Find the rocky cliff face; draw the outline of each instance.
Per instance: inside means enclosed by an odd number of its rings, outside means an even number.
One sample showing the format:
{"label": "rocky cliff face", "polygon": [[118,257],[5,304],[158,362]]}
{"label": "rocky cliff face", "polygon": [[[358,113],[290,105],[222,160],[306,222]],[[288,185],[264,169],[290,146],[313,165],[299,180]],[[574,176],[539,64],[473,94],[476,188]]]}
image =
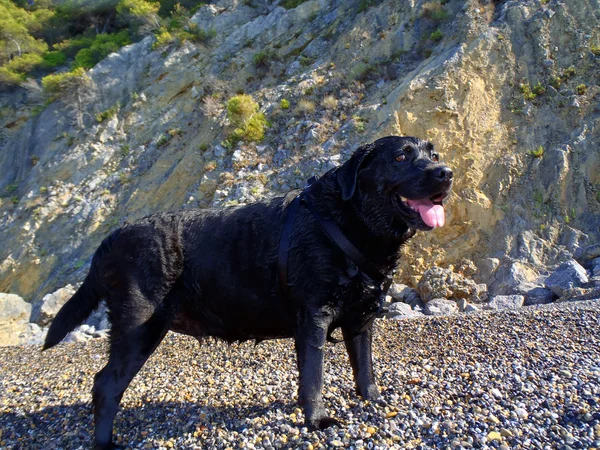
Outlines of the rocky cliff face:
{"label": "rocky cliff face", "polygon": [[[391,133],[429,138],[456,173],[455,192],[447,208],[447,226],[415,237],[401,261],[400,280],[415,285],[424,269],[438,265],[466,274],[501,295],[507,273],[532,281],[572,255],[584,260],[600,256],[593,244],[600,240],[600,32],[600,6],[598,0],[546,1],[472,1],[424,2],[311,0],[289,10],[270,2],[224,0],[202,7],[192,19],[203,29],[214,29],[217,35],[205,45],[188,43],[154,50],[152,36],[112,54],[89,72],[90,80],[78,103],[66,97],[55,101],[35,116],[32,108],[40,101],[35,85],[2,99],[1,121],[0,292],[17,293],[32,302],[58,287],[82,280],[97,244],[120,223],[162,210],[243,203],[303,185],[304,180],[341,162],[360,144]],[[262,144],[241,144],[228,149],[221,144],[227,132],[225,101],[239,91],[253,95],[272,124]],[[290,109],[281,106],[281,99],[289,100]]]}

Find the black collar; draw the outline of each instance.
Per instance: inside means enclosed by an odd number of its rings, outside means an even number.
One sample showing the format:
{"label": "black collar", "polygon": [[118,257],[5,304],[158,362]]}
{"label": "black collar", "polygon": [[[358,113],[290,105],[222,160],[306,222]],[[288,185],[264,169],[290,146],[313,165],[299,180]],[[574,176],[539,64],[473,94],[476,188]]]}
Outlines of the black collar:
{"label": "black collar", "polygon": [[[292,230],[296,214],[301,204],[305,205],[327,235],[357,266],[363,272],[381,286],[379,305],[376,311],[369,316],[361,328],[353,334],[353,337],[365,330],[371,323],[375,316],[382,311],[385,297],[392,283],[392,276],[385,275],[354,246],[343,233],[337,224],[332,219],[321,216],[306,197],[304,190],[288,204],[280,241],[278,259],[279,286],[283,298],[288,297],[288,259]],[[333,338],[329,333],[327,339],[331,342],[343,342]],[[309,185],[315,180],[311,178]]]}

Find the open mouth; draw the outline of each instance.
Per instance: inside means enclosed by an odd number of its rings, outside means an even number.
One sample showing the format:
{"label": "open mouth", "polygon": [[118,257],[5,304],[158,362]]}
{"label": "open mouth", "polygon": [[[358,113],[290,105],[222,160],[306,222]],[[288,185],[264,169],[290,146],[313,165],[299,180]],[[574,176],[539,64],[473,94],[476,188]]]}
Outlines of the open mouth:
{"label": "open mouth", "polygon": [[399,200],[404,207],[418,214],[423,222],[429,227],[433,228],[438,227],[442,227],[445,223],[445,212],[443,204],[443,200],[447,197],[448,193],[446,192],[441,192],[427,198],[416,200],[408,199],[402,196],[398,195]]}

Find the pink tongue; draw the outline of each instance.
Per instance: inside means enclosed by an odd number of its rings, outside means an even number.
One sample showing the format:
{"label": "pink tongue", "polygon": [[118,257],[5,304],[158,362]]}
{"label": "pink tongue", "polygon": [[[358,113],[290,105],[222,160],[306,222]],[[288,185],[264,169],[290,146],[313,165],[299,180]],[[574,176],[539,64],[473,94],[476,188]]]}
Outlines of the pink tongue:
{"label": "pink tongue", "polygon": [[442,227],[445,223],[445,214],[443,206],[434,204],[428,199],[422,200],[407,200],[407,202],[414,210],[418,211],[426,225],[433,227]]}

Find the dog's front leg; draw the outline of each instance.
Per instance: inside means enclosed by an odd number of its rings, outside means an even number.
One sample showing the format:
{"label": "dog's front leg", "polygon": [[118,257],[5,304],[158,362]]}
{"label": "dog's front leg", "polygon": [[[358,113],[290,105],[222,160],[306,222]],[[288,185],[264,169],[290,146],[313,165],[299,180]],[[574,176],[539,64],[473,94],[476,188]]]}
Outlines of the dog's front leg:
{"label": "dog's front leg", "polygon": [[378,398],[380,394],[375,382],[372,360],[372,332],[373,322],[367,329],[356,335],[354,330],[342,327],[342,331],[353,372],[357,393],[362,397],[370,400]]}
{"label": "dog's front leg", "polygon": [[334,425],[341,426],[338,421],[328,416],[322,400],[323,376],[323,348],[326,341],[327,325],[317,322],[307,314],[299,313],[300,318],[298,322],[295,342],[298,361],[299,377],[299,391],[298,396],[300,404],[304,410],[306,426],[311,429],[323,429]]}

